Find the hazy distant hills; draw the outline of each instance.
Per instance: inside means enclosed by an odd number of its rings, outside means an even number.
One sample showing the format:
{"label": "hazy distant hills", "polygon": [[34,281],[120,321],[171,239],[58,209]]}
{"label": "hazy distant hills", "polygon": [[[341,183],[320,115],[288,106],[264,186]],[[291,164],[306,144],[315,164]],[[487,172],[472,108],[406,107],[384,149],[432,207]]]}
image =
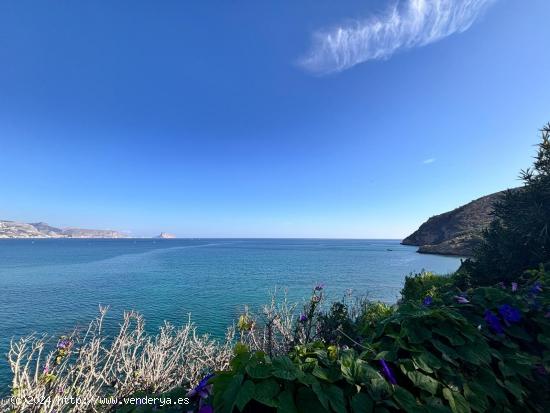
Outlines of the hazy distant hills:
{"label": "hazy distant hills", "polygon": [[504,190],[475,200],[467,204],[445,213],[431,217],[412,234],[403,240],[401,244],[419,246],[418,252],[462,256],[471,256],[475,248],[481,241],[482,232],[493,220],[492,212],[495,201],[501,196]]}
{"label": "hazy distant hills", "polygon": [[85,229],[75,228],[61,228],[53,227],[43,222],[35,223],[24,223],[12,221],[4,221],[0,220],[0,238],[128,238],[127,234],[121,232],[110,230]]}

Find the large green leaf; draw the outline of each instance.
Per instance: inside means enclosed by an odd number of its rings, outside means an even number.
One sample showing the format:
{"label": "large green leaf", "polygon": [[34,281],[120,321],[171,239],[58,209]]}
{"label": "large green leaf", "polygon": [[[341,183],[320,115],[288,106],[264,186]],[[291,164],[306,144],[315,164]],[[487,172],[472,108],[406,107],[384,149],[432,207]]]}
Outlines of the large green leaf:
{"label": "large green leaf", "polygon": [[275,399],[280,390],[280,387],[276,380],[272,379],[267,379],[256,383],[253,398],[259,402],[272,407],[278,407],[278,401]]}
{"label": "large green leaf", "polygon": [[341,372],[343,376],[349,383],[354,384],[363,382],[365,374],[364,370],[367,366],[364,361],[356,357],[356,355],[352,353],[347,353],[342,358],[340,364]]}
{"label": "large green leaf", "polygon": [[455,350],[444,344],[441,341],[437,340],[433,340],[432,343],[436,349],[440,351],[442,354],[443,359],[444,359],[451,363],[455,365],[459,365],[454,361],[459,357]]}
{"label": "large green leaf", "polygon": [[397,386],[394,391],[393,397],[402,408],[407,412],[417,412],[421,411],[421,409],[417,402],[415,398],[410,392],[405,389],[401,387]]}
{"label": "large green leaf", "polygon": [[312,374],[316,377],[324,381],[330,382],[331,383],[336,381],[342,378],[342,375],[340,371],[335,368],[324,368],[316,365],[312,371]]}
{"label": "large green leaf", "polygon": [[244,378],[242,374],[235,374],[231,379],[222,395],[222,399],[223,403],[220,409],[221,413],[231,413],[236,402],[236,400],[241,388],[241,384]]}
{"label": "large green leaf", "polygon": [[469,404],[463,396],[459,392],[455,392],[448,388],[443,388],[443,395],[448,402],[452,412],[455,413],[467,413],[471,412]]}
{"label": "large green leaf", "polygon": [[235,403],[240,412],[252,398],[254,396],[255,388],[255,384],[250,380],[246,380],[241,387],[237,395]]}
{"label": "large green leaf", "polygon": [[469,343],[463,346],[456,347],[456,352],[462,359],[475,365],[486,364],[491,361],[491,355],[488,347],[486,343],[482,342],[475,343]]}
{"label": "large green leaf", "polygon": [[404,374],[407,374],[407,372],[414,371],[416,370],[416,367],[412,360],[406,359],[400,359],[402,360],[398,360],[397,365],[398,363],[399,367]]}
{"label": "large green leaf", "polygon": [[429,376],[422,373],[418,371],[407,372],[407,375],[414,385],[422,389],[427,391],[433,395],[437,393],[439,385],[438,381]]}
{"label": "large green leaf", "polygon": [[288,380],[295,380],[297,377],[298,371],[297,373],[297,368],[289,357],[285,356],[281,356],[273,359],[272,363],[273,367],[273,371],[272,372],[273,376],[283,379]]}
{"label": "large green leaf", "polygon": [[505,389],[509,391],[518,401],[522,402],[523,398],[523,394],[524,392],[520,383],[510,380],[506,380],[505,379],[504,384]]}
{"label": "large green leaf", "polygon": [[335,385],[327,385],[323,387],[328,399],[331,407],[335,412],[340,413],[346,413],[344,394],[341,388]]}
{"label": "large green leaf", "polygon": [[454,346],[458,345],[462,345],[466,343],[465,339],[462,336],[459,328],[453,324],[440,324],[432,329],[432,331],[445,338]]}
{"label": "large green leaf", "polygon": [[311,388],[314,393],[323,407],[328,410],[329,408],[329,400],[327,395],[323,388],[319,382],[312,384]]}
{"label": "large green leaf", "polygon": [[426,372],[431,373],[435,370],[441,369],[441,362],[439,358],[438,358],[430,352],[426,350],[426,351],[412,357],[414,363],[421,369]]}
{"label": "large green leaf", "polygon": [[351,399],[350,403],[353,413],[373,413],[373,401],[369,396],[364,393],[356,393]]}
{"label": "large green leaf", "polygon": [[425,410],[429,413],[451,413],[451,411],[449,407],[444,404],[443,400],[439,397],[429,397],[424,399],[425,403]]}
{"label": "large green leaf", "polygon": [[484,393],[493,400],[498,403],[506,403],[507,399],[505,394],[502,389],[497,383],[496,377],[493,372],[487,369],[483,369],[479,371],[476,381],[469,383],[473,386],[479,386],[478,388],[484,389]]}
{"label": "large green leaf", "polygon": [[378,379],[382,377],[378,371],[367,364],[364,364],[363,367],[362,371],[363,375],[362,382],[365,383],[372,379]]}
{"label": "large green leaf", "polygon": [[277,409],[277,413],[297,413],[297,409],[292,394],[289,390],[285,390],[279,394],[278,398],[279,404]]}
{"label": "large green leaf", "polygon": [[385,378],[381,377],[371,379],[368,385],[370,392],[375,400],[383,399],[381,398],[390,391],[390,386]]}
{"label": "large green leaf", "polygon": [[499,361],[498,364],[499,369],[503,376],[506,377],[512,377],[516,375],[516,371],[508,365],[502,361]]}
{"label": "large green leaf", "polygon": [[315,377],[311,374],[300,374],[297,378],[297,380],[298,382],[303,384],[309,386],[315,383],[317,383],[319,382],[316,377]]}
{"label": "large green leaf", "polygon": [[298,389],[296,399],[297,409],[299,413],[328,413],[328,409],[324,408],[319,401],[319,400],[312,390],[306,387],[302,387]]}
{"label": "large green leaf", "polygon": [[271,376],[272,368],[270,365],[266,364],[253,363],[255,364],[250,364],[246,366],[246,371],[251,378],[256,379],[263,379],[267,378]]}
{"label": "large green leaf", "polygon": [[470,406],[474,410],[481,413],[486,411],[488,407],[488,402],[487,397],[485,393],[485,389],[481,386],[479,384],[470,382],[464,385],[464,395]]}
{"label": "large green leaf", "polygon": [[400,336],[407,337],[410,342],[414,344],[417,343],[421,343],[431,339],[432,335],[431,330],[427,329],[421,322],[417,322],[413,321],[415,319],[411,319],[404,322],[403,323]]}

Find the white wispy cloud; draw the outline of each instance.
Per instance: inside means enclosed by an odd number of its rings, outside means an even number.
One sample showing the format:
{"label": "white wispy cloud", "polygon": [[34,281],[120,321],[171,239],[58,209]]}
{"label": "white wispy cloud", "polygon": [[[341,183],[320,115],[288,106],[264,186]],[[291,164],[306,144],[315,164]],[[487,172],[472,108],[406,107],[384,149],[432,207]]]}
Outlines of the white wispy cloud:
{"label": "white wispy cloud", "polygon": [[498,0],[401,0],[393,3],[384,14],[361,21],[355,21],[328,30],[315,32],[313,36],[313,45],[308,54],[298,62],[302,67],[316,74],[325,74],[342,71],[362,62],[380,59],[387,59],[397,51],[427,45],[453,34],[463,32],[469,28],[485,9]]}
{"label": "white wispy cloud", "polygon": [[422,164],[423,163],[424,164],[430,164],[435,162],[437,160],[434,158],[430,158],[423,160]]}

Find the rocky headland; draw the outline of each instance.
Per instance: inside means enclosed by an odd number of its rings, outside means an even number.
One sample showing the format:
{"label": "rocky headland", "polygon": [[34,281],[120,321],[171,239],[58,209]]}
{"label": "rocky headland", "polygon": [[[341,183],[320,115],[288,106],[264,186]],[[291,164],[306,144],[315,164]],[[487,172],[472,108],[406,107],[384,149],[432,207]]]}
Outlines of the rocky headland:
{"label": "rocky headland", "polygon": [[[473,251],[481,243],[483,230],[489,226],[493,219],[492,213],[494,204],[505,191],[501,191],[477,199],[455,209],[432,217],[422,224],[419,229],[402,241],[403,245],[419,246],[418,252],[447,255],[452,255],[468,257],[473,255]],[[517,188],[512,190],[516,192]]]}

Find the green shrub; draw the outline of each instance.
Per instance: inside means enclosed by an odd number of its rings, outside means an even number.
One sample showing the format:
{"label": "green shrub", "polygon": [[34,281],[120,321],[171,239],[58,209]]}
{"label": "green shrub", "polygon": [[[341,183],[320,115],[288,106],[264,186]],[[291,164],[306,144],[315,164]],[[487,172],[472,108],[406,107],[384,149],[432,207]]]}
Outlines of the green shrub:
{"label": "green shrub", "polygon": [[507,191],[496,204],[494,210],[495,219],[484,234],[484,241],[476,253],[474,259],[464,261],[462,270],[470,273],[472,281],[477,285],[490,285],[501,281],[508,282],[513,281],[527,269],[536,267],[541,263],[550,263],[550,122],[541,130],[542,140],[538,147],[538,151],[533,167],[521,172],[520,176],[525,185],[519,190]]}
{"label": "green shrub", "polygon": [[359,319],[361,323],[375,324],[380,321],[390,316],[393,312],[395,307],[389,305],[382,302],[367,302],[364,306],[360,315]]}
{"label": "green shrub", "polygon": [[319,318],[319,336],[322,341],[329,344],[343,345],[352,346],[357,339],[355,323],[350,316],[347,304],[343,302],[333,302],[328,312],[322,314]]}
{"label": "green shrub", "polygon": [[357,324],[358,333],[364,337],[370,336],[378,323],[392,315],[396,307],[380,302],[368,302],[365,303],[361,313],[357,320]]}
{"label": "green shrub", "polygon": [[394,392],[381,373],[371,365],[376,363],[366,361],[364,355],[358,355],[353,349],[341,350],[334,346],[326,348],[322,343],[313,343],[306,346],[299,346],[287,356],[270,358],[263,353],[250,353],[242,350],[238,351],[232,363],[232,371],[220,373],[214,380],[214,410],[220,413],[237,411],[248,412],[369,412],[375,404],[390,408],[399,406],[391,397]]}
{"label": "green shrub", "polygon": [[[214,407],[216,412],[409,412],[544,412],[550,410],[550,313],[550,296],[544,271],[532,271],[518,288],[482,287],[471,289],[459,296],[450,280],[437,285],[438,300],[410,300],[395,308],[373,303],[366,306],[354,325],[356,330],[351,332],[361,344],[354,343],[359,350],[318,342],[295,347],[289,354],[271,358],[260,352],[249,352],[245,346],[238,345],[229,371],[219,373],[214,380]],[[424,277],[426,282],[414,290],[415,297],[422,297],[429,279],[442,280],[432,275]],[[365,325],[371,326],[368,335],[358,329]],[[346,320],[341,306],[332,306]],[[419,286],[418,278],[409,285]]]}
{"label": "green shrub", "polygon": [[412,274],[406,277],[403,289],[402,289],[401,293],[403,301],[413,301],[420,302],[427,296],[438,299],[440,295],[440,291],[451,286],[454,281],[448,276],[438,275],[431,272],[422,272],[417,274]]}

